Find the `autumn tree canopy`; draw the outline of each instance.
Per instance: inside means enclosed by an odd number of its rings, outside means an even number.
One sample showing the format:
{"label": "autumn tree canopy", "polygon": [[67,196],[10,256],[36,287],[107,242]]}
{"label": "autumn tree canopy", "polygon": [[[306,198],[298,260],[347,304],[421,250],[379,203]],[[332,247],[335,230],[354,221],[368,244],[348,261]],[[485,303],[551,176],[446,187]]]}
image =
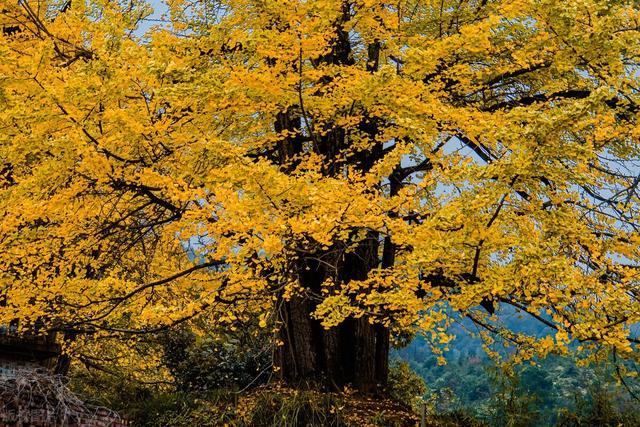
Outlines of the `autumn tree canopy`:
{"label": "autumn tree canopy", "polygon": [[[389,342],[400,334],[420,330],[441,350],[452,344],[446,327],[456,319],[467,317],[480,329],[490,352],[505,343],[515,346],[519,358],[565,351],[571,341],[587,356],[614,352],[619,358],[637,358],[640,338],[633,329],[640,321],[640,191],[640,10],[633,0],[431,0],[386,2],[377,0],[209,0],[169,2],[170,14],[143,36],[136,29],[152,9],[142,1],[0,1],[0,76],[0,324],[18,320],[22,328],[40,327],[70,335],[69,348],[78,354],[99,343],[115,342],[205,318],[210,327],[232,328],[250,319],[274,332],[274,368],[288,380],[325,379],[338,386],[349,382],[368,392],[386,381]],[[499,314],[509,306],[550,326],[551,335],[536,339],[501,327]]]}

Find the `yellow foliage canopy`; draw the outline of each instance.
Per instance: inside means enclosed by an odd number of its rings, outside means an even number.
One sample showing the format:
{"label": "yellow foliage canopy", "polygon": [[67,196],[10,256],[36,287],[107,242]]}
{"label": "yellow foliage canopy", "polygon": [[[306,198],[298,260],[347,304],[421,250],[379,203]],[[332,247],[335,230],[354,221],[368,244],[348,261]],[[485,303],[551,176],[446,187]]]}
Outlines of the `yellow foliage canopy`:
{"label": "yellow foliage canopy", "polygon": [[[0,324],[19,318],[25,328],[39,320],[51,329],[114,336],[158,330],[202,316],[223,326],[252,318],[267,326],[279,301],[301,296],[314,302],[314,314],[327,329],[355,316],[401,331],[418,328],[447,345],[446,325],[459,314],[516,344],[524,357],[561,349],[572,340],[637,358],[638,337],[629,332],[640,320],[640,235],[638,231],[640,136],[640,33],[640,12],[630,0],[407,1],[251,0],[171,2],[167,21],[142,35],[135,30],[151,9],[146,3],[93,0],[63,7],[62,3],[0,0],[0,78]],[[557,335],[539,340],[502,329],[489,314],[508,304],[557,329]],[[342,263],[371,240],[376,261],[362,277],[346,277]],[[310,290],[300,279],[312,261],[323,269],[321,288]]]}

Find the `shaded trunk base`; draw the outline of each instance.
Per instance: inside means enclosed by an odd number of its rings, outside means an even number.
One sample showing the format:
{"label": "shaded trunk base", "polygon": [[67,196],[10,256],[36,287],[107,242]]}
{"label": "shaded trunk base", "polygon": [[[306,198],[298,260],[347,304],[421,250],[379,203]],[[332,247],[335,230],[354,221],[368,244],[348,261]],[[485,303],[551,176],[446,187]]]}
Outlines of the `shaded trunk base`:
{"label": "shaded trunk base", "polygon": [[309,301],[295,296],[289,301],[283,303],[280,339],[283,344],[276,349],[275,362],[281,380],[296,385],[320,385],[328,389],[342,390],[347,386],[364,393],[382,393],[386,387],[388,374],[389,331],[384,326],[371,324],[366,318],[348,319],[338,326],[330,329],[324,329],[319,322],[311,318],[312,306]]}

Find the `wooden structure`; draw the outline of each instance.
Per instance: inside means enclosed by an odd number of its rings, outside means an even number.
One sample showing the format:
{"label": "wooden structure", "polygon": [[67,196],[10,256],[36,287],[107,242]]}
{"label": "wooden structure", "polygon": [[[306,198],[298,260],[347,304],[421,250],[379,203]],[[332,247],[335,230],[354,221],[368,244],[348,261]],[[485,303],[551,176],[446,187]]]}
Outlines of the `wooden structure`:
{"label": "wooden structure", "polygon": [[0,379],[6,379],[13,378],[22,371],[26,369],[32,371],[40,369],[49,370],[53,368],[61,351],[60,345],[56,343],[54,334],[39,336],[19,336],[13,327],[0,327]]}
{"label": "wooden structure", "polygon": [[55,334],[35,336],[17,334],[17,328],[0,326],[0,427],[125,427],[129,423],[117,413],[104,408],[87,405],[67,388],[64,380],[61,376],[52,374],[62,348],[56,342]]}

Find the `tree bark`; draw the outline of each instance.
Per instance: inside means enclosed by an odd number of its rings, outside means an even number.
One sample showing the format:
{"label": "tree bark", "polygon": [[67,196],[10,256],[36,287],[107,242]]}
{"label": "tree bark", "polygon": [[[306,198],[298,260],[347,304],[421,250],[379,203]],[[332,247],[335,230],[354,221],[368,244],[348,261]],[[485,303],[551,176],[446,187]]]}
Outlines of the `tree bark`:
{"label": "tree bark", "polygon": [[282,324],[280,330],[280,340],[282,344],[278,348],[275,362],[281,379],[295,386],[317,386],[341,391],[346,385],[364,393],[383,392],[387,382],[388,370],[389,338],[388,330],[380,325],[373,325],[366,318],[348,319],[338,326],[328,329],[323,329],[319,322],[311,317],[310,304],[299,297],[284,304],[282,312],[287,318],[286,324]]}
{"label": "tree bark", "polygon": [[[292,297],[287,301],[282,300],[280,304],[280,314],[279,347],[274,361],[281,379],[296,386],[317,386],[340,390],[348,386],[365,393],[383,392],[388,380],[389,332],[384,326],[370,322],[368,317],[348,318],[339,325],[326,330],[312,315],[317,305],[303,294]],[[378,265],[378,235],[371,234],[353,253],[345,254],[344,259],[338,267],[338,278],[344,283],[354,280],[366,279],[369,272]],[[327,276],[326,267],[321,263],[312,259],[307,259],[299,266],[299,278],[303,292],[308,291],[318,295],[322,284]]]}

